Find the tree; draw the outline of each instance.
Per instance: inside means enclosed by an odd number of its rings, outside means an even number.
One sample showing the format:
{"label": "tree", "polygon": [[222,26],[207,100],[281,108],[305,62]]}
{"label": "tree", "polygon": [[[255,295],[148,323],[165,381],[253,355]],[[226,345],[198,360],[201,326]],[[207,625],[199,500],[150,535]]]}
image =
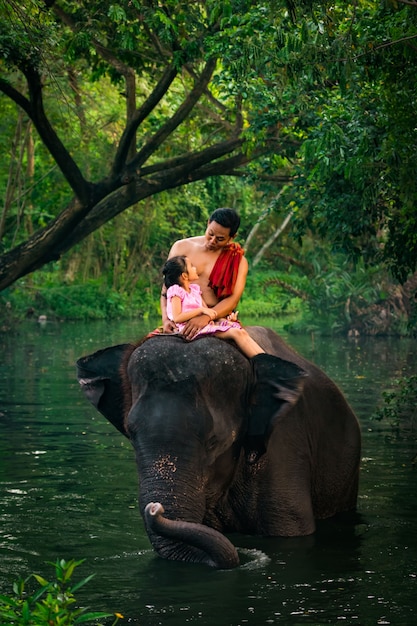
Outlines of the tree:
{"label": "tree", "polygon": [[300,240],[307,232],[332,240],[334,247],[367,260],[387,262],[402,281],[415,271],[417,258],[416,211],[415,115],[408,103],[416,101],[415,71],[417,30],[416,2],[401,0],[337,2],[302,0],[200,0],[190,3],[183,0],[121,0],[113,5],[101,0],[84,3],[79,0],[26,0],[23,6],[14,0],[0,0],[0,91],[6,101],[16,103],[34,132],[36,170],[32,181],[45,180],[36,220],[29,219],[33,232],[25,230],[24,207],[8,198],[2,218],[3,234],[0,262],[0,290],[61,255],[132,205],[157,194],[216,176],[243,176],[257,183],[269,201],[281,191],[280,202],[285,217],[291,207],[297,207],[291,225]]}
{"label": "tree", "polygon": [[[237,175],[241,167],[265,153],[284,151],[293,141],[288,135],[280,137],[279,127],[288,125],[280,109],[262,116],[254,107],[255,84],[251,93],[241,94],[236,76],[230,69],[238,56],[238,48],[230,43],[230,35],[239,33],[240,43],[260,24],[262,6],[250,1],[241,13],[234,12],[240,3],[226,2],[130,1],[112,5],[100,0],[87,3],[79,2],[29,0],[23,5],[7,0],[2,2],[1,34],[2,72],[0,90],[20,108],[35,127],[41,141],[62,173],[67,186],[64,208],[56,210],[47,223],[28,237],[21,229],[15,248],[5,236],[0,261],[0,290],[60,256],[91,233],[135,203],[155,194],[216,175]],[[112,149],[92,163],[86,156],[84,137],[91,122],[85,100],[94,81],[112,86],[109,97],[125,99],[125,113],[110,125],[114,136]],[[266,100],[270,99],[258,76],[256,80]],[[65,106],[64,112],[57,111],[57,99]]]}
{"label": "tree", "polygon": [[[334,59],[339,58],[339,65],[332,63],[333,73],[326,71],[328,90],[316,90],[316,109],[311,111],[308,135],[302,145],[297,185],[304,198],[304,224],[299,224],[301,233],[307,223],[319,235],[330,239],[336,249],[344,251],[354,259],[362,258],[369,264],[384,262],[402,283],[417,270],[417,166],[415,155],[417,135],[413,105],[417,97],[415,73],[417,58],[417,2],[391,0],[379,3],[359,2],[350,7],[351,19],[340,22],[327,42],[322,54],[333,49]],[[342,4],[335,4],[333,15],[342,10]]]}

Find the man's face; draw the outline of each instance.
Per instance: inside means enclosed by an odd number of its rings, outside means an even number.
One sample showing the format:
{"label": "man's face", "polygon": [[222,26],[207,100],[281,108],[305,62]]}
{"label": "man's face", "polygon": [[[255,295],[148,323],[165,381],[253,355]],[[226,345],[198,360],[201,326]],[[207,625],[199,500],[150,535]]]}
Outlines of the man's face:
{"label": "man's face", "polygon": [[230,236],[230,228],[222,226],[215,221],[211,221],[213,222],[209,222],[207,228],[205,232],[205,249],[212,251],[216,251],[223,248],[232,241],[233,237]]}

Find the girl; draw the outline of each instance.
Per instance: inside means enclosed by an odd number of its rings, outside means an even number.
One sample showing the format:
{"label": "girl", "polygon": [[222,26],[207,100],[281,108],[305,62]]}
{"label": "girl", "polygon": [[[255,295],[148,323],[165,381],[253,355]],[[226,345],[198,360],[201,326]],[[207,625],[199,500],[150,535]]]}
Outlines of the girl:
{"label": "girl", "polygon": [[241,326],[239,322],[222,319],[214,323],[217,318],[216,309],[207,307],[202,299],[201,290],[198,285],[190,282],[198,279],[196,268],[192,265],[190,259],[185,256],[176,256],[169,259],[165,264],[163,270],[164,282],[167,289],[167,314],[169,319],[176,323],[179,332],[181,332],[185,322],[192,318],[202,314],[208,315],[212,321],[198,332],[193,338],[208,334],[215,334],[220,338],[233,339],[244,354],[249,358],[259,354],[263,354],[264,350],[257,344]]}

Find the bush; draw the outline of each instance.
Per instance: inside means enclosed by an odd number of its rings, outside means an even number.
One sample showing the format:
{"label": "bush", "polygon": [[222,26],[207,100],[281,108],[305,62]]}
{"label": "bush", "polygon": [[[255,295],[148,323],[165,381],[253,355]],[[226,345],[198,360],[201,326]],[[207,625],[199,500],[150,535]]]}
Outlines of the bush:
{"label": "bush", "polygon": [[[85,608],[76,608],[72,606],[76,601],[73,593],[92,579],[93,574],[75,584],[71,584],[71,579],[74,571],[83,561],[66,561],[57,559],[56,563],[48,563],[55,568],[56,581],[50,582],[35,573],[24,579],[20,579],[13,584],[13,596],[0,595],[0,615],[1,623],[10,626],[67,626],[90,622],[93,622],[99,626],[97,620],[112,616],[114,626],[123,615],[117,614],[111,614],[99,612],[91,612],[87,613]],[[28,590],[29,583],[35,579],[39,586],[33,593]]]}
{"label": "bush", "polygon": [[417,374],[399,379],[394,382],[396,388],[392,390],[383,392],[382,396],[385,405],[376,410],[371,419],[379,420],[386,419],[393,428],[403,427],[409,425],[412,431],[414,427],[415,414],[417,403]]}
{"label": "bush", "polygon": [[[20,285],[19,288],[8,290],[7,297],[8,315],[24,317],[29,312],[36,316],[46,315],[50,318],[65,320],[105,320],[128,318],[140,316],[144,317],[155,311],[159,303],[150,302],[146,294],[134,301],[134,295],[118,292],[107,286],[105,280],[99,279],[91,279],[82,284],[60,284],[44,285],[37,287],[28,287]],[[0,302],[4,297],[0,295]]]}

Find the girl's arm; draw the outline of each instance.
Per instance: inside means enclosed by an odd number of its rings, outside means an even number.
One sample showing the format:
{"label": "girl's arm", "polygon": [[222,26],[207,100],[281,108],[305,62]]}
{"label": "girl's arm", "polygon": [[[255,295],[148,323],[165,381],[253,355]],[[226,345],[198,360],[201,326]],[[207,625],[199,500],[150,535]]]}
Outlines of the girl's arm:
{"label": "girl's arm", "polygon": [[[208,307],[206,303],[203,298],[201,298],[203,306],[202,309],[202,314],[204,314],[210,316],[211,320],[211,321],[220,319],[219,318],[218,311],[217,312],[218,307],[219,306],[215,304],[216,308],[212,307]],[[237,321],[237,313],[232,313],[226,319],[233,318],[229,320],[231,321]]]}
{"label": "girl's arm", "polygon": [[185,322],[199,315],[204,314],[209,315],[211,319],[214,319],[216,315],[215,311],[206,307],[199,307],[190,311],[182,312],[182,302],[180,296],[173,296],[171,300],[172,308],[172,315],[174,323],[180,323]]}

